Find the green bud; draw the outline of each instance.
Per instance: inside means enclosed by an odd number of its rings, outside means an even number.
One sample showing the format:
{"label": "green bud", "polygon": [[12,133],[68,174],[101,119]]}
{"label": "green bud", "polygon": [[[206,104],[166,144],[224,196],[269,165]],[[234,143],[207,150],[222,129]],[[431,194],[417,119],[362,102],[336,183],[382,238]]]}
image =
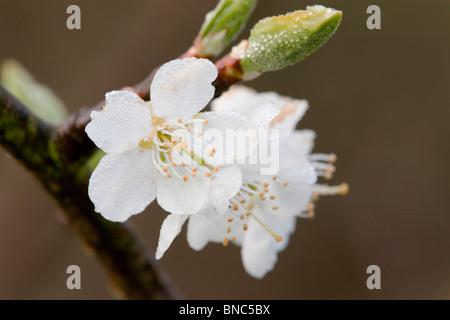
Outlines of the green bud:
{"label": "green bud", "polygon": [[247,43],[242,43],[234,49],[235,53],[241,60],[241,66],[246,74],[279,70],[287,66],[294,64],[308,56],[322,46],[334,33],[340,24],[342,17],[342,12],[318,5],[307,7],[307,10],[296,11],[285,15],[274,17],[265,18],[257,23],[252,30]]}
{"label": "green bud", "polygon": [[14,60],[9,59],[4,61],[1,66],[1,82],[3,86],[34,114],[39,118],[51,124],[56,125],[61,124],[68,116],[64,103],[53,92],[50,88],[37,82],[33,77],[21,64]]}
{"label": "green bud", "polygon": [[200,49],[201,55],[208,56],[217,56],[237,37],[244,27],[247,21],[254,9],[258,0],[221,0],[217,5],[214,10],[210,11],[206,16],[200,31]]}

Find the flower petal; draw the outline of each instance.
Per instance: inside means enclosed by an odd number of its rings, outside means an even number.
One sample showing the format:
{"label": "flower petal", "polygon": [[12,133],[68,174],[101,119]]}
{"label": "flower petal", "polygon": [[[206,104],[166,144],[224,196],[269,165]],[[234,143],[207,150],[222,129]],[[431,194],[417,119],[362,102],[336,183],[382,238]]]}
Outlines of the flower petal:
{"label": "flower petal", "polygon": [[281,134],[288,134],[293,132],[296,128],[297,124],[301,119],[305,113],[308,108],[308,104],[307,100],[301,100],[295,99],[288,97],[280,97],[279,105],[280,113],[273,119],[272,124],[272,128],[279,129]]}
{"label": "flower petal", "polygon": [[230,242],[239,245],[242,243],[243,236],[245,232],[243,227],[243,223],[232,210],[230,210],[221,215],[219,219],[213,221],[208,216],[204,214],[207,210],[199,214],[193,215],[190,216],[187,231],[187,239],[190,246],[195,250],[202,250],[209,242],[222,243],[225,237]]}
{"label": "flower petal", "polygon": [[217,76],[217,69],[213,63],[206,59],[189,58],[173,60],[163,65],[157,72],[151,85],[151,100],[155,116],[168,120],[180,118],[186,120],[190,119],[197,113],[207,105],[214,95],[215,88],[211,83]]}
{"label": "flower petal", "polygon": [[218,172],[213,174],[211,177],[210,194],[210,200],[218,213],[223,213],[228,210],[231,198],[235,196],[240,189],[242,185],[242,175],[240,170],[237,165],[229,165],[220,168]]}
{"label": "flower petal", "polygon": [[168,249],[177,235],[181,232],[182,227],[186,220],[190,216],[186,215],[169,214],[165,219],[161,227],[157,250],[156,253],[156,259],[161,259],[164,254]]}
{"label": "flower petal", "polygon": [[109,220],[119,222],[125,221],[132,215],[142,212],[155,198],[155,169],[151,163],[151,152],[147,151],[143,152],[137,152],[134,151],[121,154],[106,154],[101,160],[91,176],[89,183],[89,196],[95,206],[95,211],[101,213],[103,217]]}
{"label": "flower petal", "polygon": [[187,239],[189,246],[193,249],[198,251],[203,249],[210,241],[216,242],[220,242],[221,238],[219,234],[214,227],[214,223],[202,214],[197,214],[195,215],[191,215],[188,222],[187,231]]}
{"label": "flower petal", "polygon": [[257,146],[259,132],[251,121],[239,113],[232,111],[219,111],[215,112],[202,112],[195,118],[209,120],[203,129],[203,134],[202,138],[204,150],[216,149],[214,153],[203,158],[205,162],[211,165],[240,164],[250,153],[254,151]]}
{"label": "flower petal", "polygon": [[194,179],[190,175],[186,177],[187,182],[175,176],[170,178],[158,172],[156,176],[157,192],[157,200],[159,205],[165,210],[171,213],[178,214],[194,214],[205,208],[208,203],[210,179],[203,175],[197,175]]}
{"label": "flower petal", "polygon": [[284,250],[288,243],[290,234],[295,230],[296,218],[292,217],[281,218],[276,216],[271,216],[260,210],[255,210],[255,214],[268,226],[277,234],[283,237],[282,242],[276,242],[272,235],[267,232],[256,220],[251,219],[248,224],[248,229],[244,234],[244,239],[242,244],[241,255],[244,268],[252,276],[260,279],[264,277],[268,272],[272,270],[277,261],[278,252]]}
{"label": "flower petal", "polygon": [[306,100],[299,100],[286,96],[282,96],[272,91],[259,93],[253,89],[239,85],[234,85],[218,99],[213,100],[212,105],[212,110],[216,111],[221,110],[235,111],[240,113],[247,117],[251,118],[257,116],[253,113],[263,106],[271,103],[280,113],[272,120],[272,127],[280,130],[284,134],[292,132],[295,128],[297,124],[301,119],[308,108],[308,104]]}
{"label": "flower petal", "polygon": [[134,93],[127,91],[113,91],[107,93],[105,106],[99,111],[93,111],[91,114],[91,121],[86,127],[85,131],[97,146],[107,153],[119,153],[138,148],[139,142],[151,133],[152,128],[151,123],[151,111],[147,103]]}

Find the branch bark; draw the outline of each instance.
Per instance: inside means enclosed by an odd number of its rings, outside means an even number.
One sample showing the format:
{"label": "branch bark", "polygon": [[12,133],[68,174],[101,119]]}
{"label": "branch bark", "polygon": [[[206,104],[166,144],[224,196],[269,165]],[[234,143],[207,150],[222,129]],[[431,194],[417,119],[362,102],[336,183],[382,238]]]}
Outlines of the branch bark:
{"label": "branch bark", "polygon": [[69,226],[77,232],[83,243],[100,261],[107,271],[116,295],[121,298],[132,299],[176,299],[181,297],[174,288],[162,271],[158,269],[156,263],[141,243],[129,224],[125,223],[114,223],[106,220],[94,211],[94,207],[87,194],[90,173],[81,162],[69,163],[54,143],[55,128],[36,117],[0,85],[0,144],[35,176],[43,186],[56,201],[65,214]]}

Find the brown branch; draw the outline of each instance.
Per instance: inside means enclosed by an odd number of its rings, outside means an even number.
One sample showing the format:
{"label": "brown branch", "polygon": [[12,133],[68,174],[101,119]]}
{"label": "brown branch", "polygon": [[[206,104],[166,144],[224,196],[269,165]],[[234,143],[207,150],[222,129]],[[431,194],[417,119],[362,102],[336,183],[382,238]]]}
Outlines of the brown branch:
{"label": "brown branch", "polygon": [[0,85],[0,144],[34,175],[56,201],[63,211],[70,227],[77,232],[83,243],[100,261],[106,269],[116,293],[120,298],[135,299],[174,299],[180,297],[162,272],[157,269],[155,261],[150,256],[144,247],[140,244],[136,235],[128,224],[114,223],[106,220],[94,211],[93,205],[88,196],[88,179],[90,174],[85,167],[79,164],[70,164],[64,160],[53,143],[54,128],[36,117]]}

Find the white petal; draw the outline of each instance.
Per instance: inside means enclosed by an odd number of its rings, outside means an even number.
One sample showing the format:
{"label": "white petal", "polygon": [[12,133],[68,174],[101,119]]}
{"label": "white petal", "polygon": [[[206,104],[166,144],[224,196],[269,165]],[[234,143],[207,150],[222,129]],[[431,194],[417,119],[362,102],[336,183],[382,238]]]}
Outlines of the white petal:
{"label": "white petal", "polygon": [[222,243],[224,238],[228,239],[229,243],[233,243],[239,245],[242,243],[244,231],[243,227],[243,223],[231,209],[220,216],[220,218],[214,221],[208,218],[207,210],[202,212],[202,213],[190,216],[187,233],[187,239],[190,246],[195,250],[202,250],[209,242]]}
{"label": "white petal", "polygon": [[168,249],[177,235],[181,232],[182,227],[184,223],[189,216],[185,215],[169,214],[165,219],[161,227],[157,250],[156,253],[156,259],[161,259],[164,254]]}
{"label": "white petal", "polygon": [[89,196],[95,206],[95,211],[100,213],[108,220],[121,222],[126,220],[132,215],[142,212],[155,198],[155,169],[151,163],[151,152],[147,151],[141,152],[135,151],[119,154],[106,154],[102,159],[94,171],[89,182]]}
{"label": "white petal", "polygon": [[208,123],[203,128],[203,137],[204,150],[215,149],[215,153],[210,156],[204,158],[205,162],[211,165],[238,164],[242,162],[250,153],[254,151],[257,145],[259,132],[252,122],[248,119],[236,112],[230,111],[219,111],[215,112],[203,112],[199,114],[197,118],[202,119],[207,119]]}
{"label": "white petal", "polygon": [[157,200],[159,205],[165,210],[171,213],[178,214],[195,214],[205,208],[208,203],[210,179],[205,176],[200,174],[193,178],[189,175],[187,175],[188,180],[184,181],[174,175],[170,178],[158,172],[156,176],[157,190]]}
{"label": "white petal", "polygon": [[107,153],[118,153],[133,149],[137,149],[140,141],[151,133],[152,128],[151,123],[151,111],[147,103],[134,93],[126,91],[113,91],[106,94],[106,102],[104,107],[99,111],[93,111],[91,114],[91,121],[86,127],[86,132],[98,147]]}
{"label": "white petal", "polygon": [[225,92],[218,98],[214,99],[211,103],[211,110],[216,111],[222,110],[231,111],[235,111],[241,113],[246,113],[261,105],[261,101],[258,98],[258,93],[253,89],[245,86],[239,85],[233,85]]}
{"label": "white petal", "polygon": [[295,130],[282,141],[284,145],[283,147],[280,144],[280,149],[283,148],[290,153],[290,152],[294,152],[296,155],[296,157],[302,156],[310,154],[313,148],[314,144],[314,140],[316,135],[314,131],[310,130]]}
{"label": "white petal", "polygon": [[282,217],[297,215],[306,210],[308,204],[311,200],[312,194],[312,184],[300,183],[290,183],[285,187],[280,183],[275,183],[270,186],[270,194],[276,198],[270,202],[270,208],[276,207],[279,209],[275,210],[274,209],[274,213]]}
{"label": "white petal", "polygon": [[154,115],[167,120],[181,118],[185,120],[190,119],[197,113],[207,105],[214,95],[215,87],[211,84],[217,76],[217,69],[213,63],[205,59],[189,58],[173,60],[163,65],[157,72],[151,85],[151,100],[153,107]]}
{"label": "white petal", "polygon": [[221,238],[219,234],[215,228],[214,223],[202,214],[197,214],[195,215],[191,215],[188,222],[187,231],[187,239],[189,246],[193,249],[198,251],[203,249],[210,241],[217,242],[222,242]]}
{"label": "white petal", "polygon": [[222,213],[228,210],[229,204],[229,200],[237,194],[240,189],[242,185],[242,175],[240,170],[237,165],[229,165],[220,168],[218,172],[213,174],[211,177],[210,194],[210,200],[218,213]]}
{"label": "white petal", "polygon": [[295,128],[297,124],[301,119],[308,108],[308,104],[306,100],[300,100],[285,96],[283,96],[271,91],[258,93],[253,89],[239,85],[234,85],[219,98],[212,101],[212,110],[222,110],[235,111],[240,113],[247,117],[253,117],[255,111],[264,105],[271,104],[277,109],[281,111],[278,115],[272,122],[272,127],[279,129],[284,134],[292,132]]}
{"label": "white petal", "polygon": [[272,128],[279,129],[282,134],[287,134],[292,133],[303,116],[308,108],[308,104],[307,100],[303,100],[293,99],[289,97],[280,97],[280,103],[279,107],[281,111],[278,115],[272,122]]}
{"label": "white petal", "polygon": [[270,127],[272,121],[279,115],[280,111],[274,105],[270,103],[266,103],[256,108],[251,112],[244,114],[246,117],[252,121],[256,128],[261,128],[265,129]]}
{"label": "white petal", "polygon": [[269,218],[260,211],[254,214],[258,214],[258,217],[276,233],[284,238],[282,241],[277,243],[272,235],[266,230],[255,220],[251,219],[248,224],[248,229],[244,234],[244,239],[242,244],[241,255],[243,264],[246,271],[255,278],[262,278],[273,269],[277,261],[278,252],[284,249],[287,245],[289,240],[289,236],[295,228],[295,217],[283,218],[274,217]]}

